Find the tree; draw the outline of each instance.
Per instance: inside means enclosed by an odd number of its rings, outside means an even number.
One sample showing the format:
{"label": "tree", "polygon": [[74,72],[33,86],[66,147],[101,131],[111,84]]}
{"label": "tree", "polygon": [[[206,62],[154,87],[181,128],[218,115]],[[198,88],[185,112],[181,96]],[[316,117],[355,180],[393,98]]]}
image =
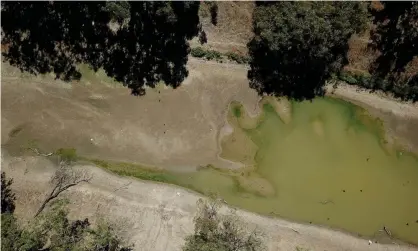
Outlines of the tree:
{"label": "tree", "polygon": [[127,251],[132,250],[132,246],[125,245],[123,240],[117,234],[112,225],[103,220],[99,220],[96,227],[91,226],[88,219],[72,221],[68,219],[68,211],[66,208],[67,201],[63,200],[58,200],[53,202],[51,208],[22,227],[18,225],[16,219],[10,214],[2,214],[2,250],[8,251],[23,250],[48,250],[52,251],[59,250],[81,250],[112,251]]}
{"label": "tree", "polygon": [[417,44],[418,38],[418,2],[402,2],[396,3],[388,2],[384,2],[384,9],[371,9],[374,18],[373,21],[376,27],[371,33],[372,39],[371,47],[379,51],[380,54],[373,64],[371,69],[376,79],[386,80],[383,87],[381,82],[376,88],[394,92],[398,96],[404,99],[418,100],[418,85],[417,74],[410,76],[404,76],[405,67],[411,62],[414,57],[418,56],[418,48]]}
{"label": "tree", "polygon": [[218,18],[218,6],[216,2],[211,2],[210,9],[209,8],[211,17],[211,23],[215,26],[217,25],[218,21],[217,16]]}
{"label": "tree", "polygon": [[238,218],[230,216],[224,216],[217,214],[220,206],[219,201],[213,200],[215,201],[205,202],[201,199],[198,200],[198,213],[194,220],[195,224],[195,231],[193,235],[187,237],[185,246],[183,248],[184,251],[193,251],[197,250],[206,251],[253,251],[264,250],[264,246],[261,241],[259,233],[255,230],[248,234],[244,229]]}
{"label": "tree", "polygon": [[81,75],[76,67],[80,63],[88,63],[93,69],[97,69],[101,66],[108,43],[108,37],[112,34],[107,26],[111,19],[110,13],[106,11],[104,2],[80,2],[76,3],[54,2],[2,2],[2,27],[3,35],[2,44],[7,45],[8,49],[3,55],[5,60],[25,71],[34,74],[55,73],[57,78],[65,80],[79,79]]}
{"label": "tree", "polygon": [[264,93],[278,95],[282,95],[297,99],[308,99],[324,94],[323,85],[333,72],[338,72],[347,62],[346,54],[348,49],[348,41],[352,34],[363,30],[367,21],[367,8],[365,3],[359,2],[257,2],[253,17],[253,29],[255,36],[248,44],[249,53],[251,58],[248,76],[251,87],[257,90],[260,94]]}
{"label": "tree", "polygon": [[[5,60],[25,71],[35,74],[55,73],[56,77],[67,81],[80,79],[81,75],[77,68],[78,64],[83,63],[87,64],[96,71],[103,66],[107,74],[131,89],[134,95],[145,94],[144,87],[149,86],[153,87],[161,80],[170,86],[177,87],[188,74],[185,66],[190,48],[187,40],[197,35],[201,29],[198,16],[199,2],[122,2],[118,3],[94,2],[37,2],[36,3],[18,2],[2,2],[2,44],[9,48],[3,54]],[[109,28],[109,24],[115,20],[121,24],[116,33]],[[122,25],[125,20],[129,20],[126,25]]]}
{"label": "tree", "polygon": [[11,214],[14,212],[15,208],[15,203],[16,197],[14,193],[12,192],[11,188],[12,182],[13,184],[13,179],[7,179],[5,175],[5,172],[1,172],[1,214],[5,213],[9,213]]}
{"label": "tree", "polygon": [[187,40],[192,38],[198,34],[200,29],[199,23],[198,10],[199,6],[198,2],[130,2],[130,19],[128,25],[121,27],[111,41],[110,52],[103,67],[108,75],[123,83],[131,89],[133,95],[141,95],[145,93],[144,86],[154,87],[158,82],[163,81],[165,84],[177,88],[188,74],[186,67],[185,68],[190,50]]}
{"label": "tree", "polygon": [[45,208],[48,203],[59,196],[63,192],[67,190],[72,187],[84,182],[89,182],[93,178],[87,172],[78,170],[74,170],[65,160],[60,162],[59,167],[55,173],[52,177],[50,181],[52,188],[51,192],[47,194],[47,195],[39,208],[36,213],[34,217],[37,217]]}
{"label": "tree", "polygon": [[110,13],[112,20],[114,20],[118,22],[119,23],[124,23],[122,22],[130,17],[130,4],[126,1],[107,1],[106,4],[105,9]]}
{"label": "tree", "polygon": [[[15,197],[10,188],[11,180],[6,180],[4,173],[2,171],[2,202],[1,225],[1,250],[5,251],[28,250],[43,250],[56,251],[67,250],[124,251],[128,251],[132,250],[132,246],[124,244],[123,238],[119,237],[113,225],[102,219],[99,220],[95,227],[92,227],[88,219],[72,221],[68,219],[68,211],[66,207],[69,201],[63,200],[53,200],[48,210],[43,210],[38,216],[22,226],[19,225],[17,220],[13,214],[13,210],[8,207],[4,207],[3,198],[3,192],[7,189],[7,205],[14,201]],[[2,209],[9,209],[4,211]]]}

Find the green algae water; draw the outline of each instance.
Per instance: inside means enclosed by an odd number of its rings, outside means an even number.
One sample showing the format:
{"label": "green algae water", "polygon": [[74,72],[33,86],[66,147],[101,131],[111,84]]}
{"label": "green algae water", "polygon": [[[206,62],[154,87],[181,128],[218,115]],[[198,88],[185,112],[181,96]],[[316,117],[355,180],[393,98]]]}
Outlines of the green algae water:
{"label": "green algae water", "polygon": [[233,102],[229,108],[228,121],[235,131],[223,139],[221,157],[246,164],[246,168],[238,170],[221,170],[214,167],[203,168],[193,173],[169,173],[158,170],[154,180],[177,184],[205,194],[215,194],[226,200],[229,204],[258,213],[277,216],[307,223],[326,225],[366,236],[375,236],[385,225],[394,236],[412,243],[418,244],[418,159],[410,154],[396,150],[386,144],[381,122],[370,117],[363,109],[346,102],[329,98],[318,98],[313,101],[299,102],[290,104],[289,119],[282,119],[272,102],[262,102],[262,114],[255,118],[250,118],[240,104]]}

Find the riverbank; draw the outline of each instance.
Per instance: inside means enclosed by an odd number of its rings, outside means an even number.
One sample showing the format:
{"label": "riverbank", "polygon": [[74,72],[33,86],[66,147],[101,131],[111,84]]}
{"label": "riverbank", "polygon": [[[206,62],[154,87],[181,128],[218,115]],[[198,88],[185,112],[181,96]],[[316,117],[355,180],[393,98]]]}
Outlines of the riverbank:
{"label": "riverbank", "polygon": [[390,144],[395,145],[408,152],[411,152],[418,155],[418,131],[415,129],[418,128],[418,102],[414,103],[410,102],[404,102],[380,91],[372,93],[368,90],[359,88],[358,87],[340,82],[336,88],[331,85],[327,85],[327,95],[348,101],[364,108],[372,115],[382,120],[387,134],[387,140]]}
{"label": "riverbank", "polygon": [[[176,186],[142,181],[125,177],[116,176],[94,166],[76,166],[88,170],[94,176],[91,183],[71,188],[65,195],[70,199],[70,217],[88,217],[94,222],[99,216],[104,216],[112,221],[124,226],[123,233],[125,237],[135,244],[135,250],[181,250],[185,237],[193,231],[193,217],[196,210],[196,201],[202,196]],[[237,209],[236,213],[248,224],[247,229],[251,230],[256,228],[264,233],[264,240],[269,250],[295,250],[299,247],[308,250],[397,250],[418,250],[414,247],[391,244],[372,243],[370,246],[368,240],[358,238],[341,232],[318,226],[300,224],[274,218],[263,217],[256,214]],[[48,181],[55,168],[52,163],[42,157],[11,157],[2,152],[2,170],[6,171],[7,175],[15,180],[13,187],[17,194],[17,203],[16,212],[19,217],[27,218],[31,216],[48,188]],[[229,212],[228,208],[224,207],[222,212]]]}
{"label": "riverbank", "polygon": [[336,88],[333,88],[331,84],[327,86],[327,92],[331,95],[354,103],[360,105],[372,107],[375,109],[379,109],[384,112],[390,112],[397,116],[401,117],[410,118],[418,118],[418,103],[406,102],[394,98],[380,91],[372,93],[366,89],[361,89],[356,86],[350,85],[340,82]]}

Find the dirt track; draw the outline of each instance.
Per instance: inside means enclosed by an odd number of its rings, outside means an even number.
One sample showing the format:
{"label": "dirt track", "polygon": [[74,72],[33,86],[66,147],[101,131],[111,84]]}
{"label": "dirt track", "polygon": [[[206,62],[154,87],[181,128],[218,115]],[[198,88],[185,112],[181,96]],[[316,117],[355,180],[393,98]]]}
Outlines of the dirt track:
{"label": "dirt track", "polygon": [[[201,196],[178,187],[162,184],[146,182],[112,175],[96,167],[88,166],[78,166],[77,168],[87,169],[94,177],[91,183],[72,188],[65,195],[71,200],[70,211],[70,217],[88,217],[94,221],[99,216],[103,215],[112,222],[124,227],[121,233],[135,245],[135,250],[180,250],[184,242],[184,237],[193,232],[193,225],[192,221],[196,208],[196,202]],[[336,231],[316,226],[293,223],[282,220],[263,217],[237,209],[236,214],[248,223],[247,229],[251,230],[256,227],[264,233],[264,240],[270,250],[294,250],[298,247],[315,250],[418,250],[411,247],[374,243],[369,245],[367,240],[361,239]],[[41,196],[48,190],[48,180],[55,168],[52,163],[41,157],[24,157],[14,158],[2,154],[2,169],[15,180],[13,187],[17,192],[18,200],[16,213],[23,218],[30,218],[39,204]],[[223,212],[229,212],[228,208],[223,208]]]}

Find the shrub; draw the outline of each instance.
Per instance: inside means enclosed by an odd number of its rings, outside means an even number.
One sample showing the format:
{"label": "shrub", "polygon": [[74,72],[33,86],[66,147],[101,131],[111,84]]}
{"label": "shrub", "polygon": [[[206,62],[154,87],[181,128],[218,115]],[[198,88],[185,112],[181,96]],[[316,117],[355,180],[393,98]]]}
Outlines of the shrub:
{"label": "shrub", "polygon": [[357,79],[351,74],[347,72],[341,72],[339,76],[339,79],[349,84],[353,85],[357,84]]}
{"label": "shrub", "polygon": [[7,179],[5,175],[5,172],[1,172],[1,213],[13,213],[15,208],[15,201],[16,197],[14,193],[11,189],[11,184],[12,186],[13,180],[11,179]]}
{"label": "shrub", "polygon": [[61,148],[57,150],[55,154],[59,156],[60,156],[61,160],[66,162],[70,163],[77,160],[77,158],[76,149],[72,148]]}
{"label": "shrub", "polygon": [[208,60],[215,60],[219,61],[223,58],[221,53],[217,51],[213,50],[205,50],[205,49],[201,47],[191,48],[191,54],[193,57],[204,58]]}
{"label": "shrub", "polygon": [[213,50],[207,50],[206,53],[205,58],[208,60],[221,60],[222,58],[222,54],[220,52]]}
{"label": "shrub", "polygon": [[206,51],[201,47],[194,47],[196,48],[192,48],[191,51],[191,55],[194,57],[202,58],[203,57],[206,55]]}
{"label": "shrub", "polygon": [[231,52],[227,52],[225,55],[229,60],[237,62],[239,64],[247,64],[249,62],[249,58],[245,56],[241,55],[237,53]]}
{"label": "shrub", "polygon": [[259,232],[255,231],[248,233],[243,224],[237,217],[220,215],[218,212],[220,206],[219,201],[205,202],[201,199],[198,200],[198,215],[194,218],[195,228],[195,233],[185,238],[187,239],[182,251],[208,250],[207,251],[217,250],[228,251],[249,251],[247,250],[258,251],[265,250],[265,247],[263,243]]}

